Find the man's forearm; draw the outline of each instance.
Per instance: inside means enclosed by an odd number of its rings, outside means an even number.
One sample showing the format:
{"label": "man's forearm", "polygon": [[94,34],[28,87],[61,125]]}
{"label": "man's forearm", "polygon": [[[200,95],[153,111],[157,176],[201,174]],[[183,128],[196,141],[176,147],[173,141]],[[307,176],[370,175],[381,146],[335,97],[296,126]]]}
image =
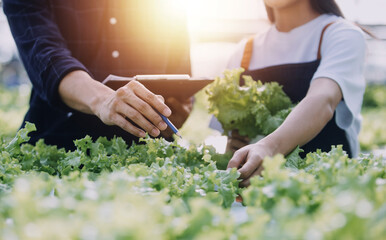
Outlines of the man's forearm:
{"label": "man's forearm", "polygon": [[113,90],[109,88],[101,83],[91,78],[89,74],[81,70],[77,70],[70,73],[65,76],[60,83],[58,91],[61,98],[64,103],[68,106],[74,109],[84,113],[91,114],[96,114],[96,107],[106,98],[113,93]]}
{"label": "man's forearm", "polygon": [[[107,125],[116,125],[128,132],[138,137],[145,137],[147,132],[154,137],[159,136],[160,130],[164,130],[168,127],[159,114],[160,112],[168,118],[171,114],[171,110],[164,104],[162,99],[151,92],[140,83],[136,81],[132,81],[115,91],[107,87],[101,83],[92,79],[85,71],[74,71],[67,75],[59,84],[59,94],[64,103],[72,108],[85,113],[97,115],[101,121]],[[128,118],[132,121],[127,121]]]}

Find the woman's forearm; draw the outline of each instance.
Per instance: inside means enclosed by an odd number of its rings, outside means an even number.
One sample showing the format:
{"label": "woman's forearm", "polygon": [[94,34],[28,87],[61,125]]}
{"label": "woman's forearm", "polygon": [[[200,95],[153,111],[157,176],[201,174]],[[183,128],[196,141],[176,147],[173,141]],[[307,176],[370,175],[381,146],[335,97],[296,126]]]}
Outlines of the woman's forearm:
{"label": "woman's forearm", "polygon": [[329,79],[318,79],[318,82],[313,84],[305,98],[297,105],[278,129],[265,138],[261,140],[261,144],[267,145],[271,150],[272,148],[274,154],[280,153],[285,155],[292,151],[297,145],[302,146],[314,138],[332,118],[336,107],[342,98],[342,95],[339,86],[333,81]]}
{"label": "woman's forearm", "polygon": [[264,144],[268,144],[273,150],[274,154],[280,153],[285,155],[292,151],[297,145],[302,146],[314,138],[323,128],[332,117],[333,113],[330,108],[325,105],[316,98],[309,98],[302,101],[295,107],[291,113],[279,128],[262,140]]}

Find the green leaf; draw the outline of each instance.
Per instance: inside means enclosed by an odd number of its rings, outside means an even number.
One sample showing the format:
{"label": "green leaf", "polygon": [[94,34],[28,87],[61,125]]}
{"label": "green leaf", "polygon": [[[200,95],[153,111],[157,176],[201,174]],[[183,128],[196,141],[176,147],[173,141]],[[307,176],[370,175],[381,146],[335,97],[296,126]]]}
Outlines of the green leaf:
{"label": "green leaf", "polygon": [[298,145],[291,153],[286,156],[286,161],[285,165],[286,167],[298,170],[303,169],[306,165],[306,161],[300,157],[300,153],[303,152],[304,152]]}
{"label": "green leaf", "polygon": [[25,127],[19,130],[16,135],[7,146],[5,149],[5,150],[14,155],[17,154],[19,154],[20,146],[21,144],[29,141],[30,139],[31,138],[27,135],[31,132],[36,131],[36,126],[32,123],[26,122]]}

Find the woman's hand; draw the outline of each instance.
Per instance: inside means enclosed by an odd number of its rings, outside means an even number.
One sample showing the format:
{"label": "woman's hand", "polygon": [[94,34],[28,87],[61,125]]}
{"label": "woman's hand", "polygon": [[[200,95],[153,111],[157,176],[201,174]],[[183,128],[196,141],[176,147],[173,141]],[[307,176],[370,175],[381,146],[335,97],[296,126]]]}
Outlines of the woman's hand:
{"label": "woman's hand", "polygon": [[[193,99],[189,98],[183,101],[180,101],[174,98],[167,98],[165,103],[169,106],[172,111],[172,113],[169,119],[175,126],[177,129],[181,127],[189,116],[192,110],[193,106]],[[174,132],[169,128],[167,128],[167,129],[161,132],[161,136],[167,139],[169,139],[173,136]]]}
{"label": "woman's hand", "polygon": [[241,136],[237,130],[233,130],[227,140],[226,152],[230,152],[234,153],[239,149],[249,144],[250,143],[250,139],[246,136]]}
{"label": "woman's hand", "polygon": [[312,82],[306,96],[292,111],[280,127],[270,134],[255,144],[248,145],[235,152],[233,157],[228,164],[228,168],[237,168],[241,174],[240,178],[242,179],[241,186],[249,186],[251,177],[260,174],[263,169],[261,164],[265,156],[272,156],[279,153],[285,155],[291,152],[297,146],[302,146],[314,138],[332,118],[335,110],[337,106],[342,99],[342,93],[338,84],[333,80],[325,78],[318,78]]}
{"label": "woman's hand", "polygon": [[127,84],[116,91],[112,92],[105,100],[100,103],[96,110],[95,114],[107,125],[116,125],[128,132],[138,137],[146,137],[144,130],[154,137],[158,136],[160,134],[160,130],[164,130],[168,127],[157,112],[158,111],[168,118],[171,114],[171,110],[164,103],[163,97],[152,93],[137,81],[132,81]]}
{"label": "woman's hand", "polygon": [[256,142],[258,143],[248,145],[236,151],[231,159],[228,164],[228,168],[237,168],[240,174],[242,181],[240,184],[241,187],[246,187],[250,185],[250,178],[257,175],[260,175],[263,169],[262,162],[263,164],[263,159],[267,156],[272,156],[273,152],[270,147],[261,142]]}

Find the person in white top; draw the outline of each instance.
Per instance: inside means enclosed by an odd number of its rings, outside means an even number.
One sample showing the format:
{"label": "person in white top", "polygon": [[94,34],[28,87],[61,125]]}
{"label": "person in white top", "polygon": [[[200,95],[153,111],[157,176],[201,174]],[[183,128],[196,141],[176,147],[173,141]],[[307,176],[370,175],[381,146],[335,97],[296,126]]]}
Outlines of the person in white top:
{"label": "person in white top", "polygon": [[285,155],[289,153],[298,145],[302,147],[306,153],[320,149],[324,151],[329,151],[332,145],[343,145],[343,149],[352,157],[357,155],[359,150],[358,138],[361,122],[360,112],[365,88],[364,69],[364,64],[366,49],[365,37],[361,28],[344,19],[340,10],[334,0],[264,0],[269,18],[273,25],[264,33],[241,43],[229,63],[228,68],[244,67],[246,75],[251,75],[253,79],[265,82],[275,81],[283,85],[283,89],[293,102],[298,104],[279,128],[272,133],[256,143],[241,147],[245,144],[237,134],[229,137],[228,144],[228,149],[237,150],[228,164],[228,168],[238,168],[242,179],[241,186],[248,186],[250,177],[260,174],[262,170],[262,161],[265,156],[272,156],[279,153]]}

